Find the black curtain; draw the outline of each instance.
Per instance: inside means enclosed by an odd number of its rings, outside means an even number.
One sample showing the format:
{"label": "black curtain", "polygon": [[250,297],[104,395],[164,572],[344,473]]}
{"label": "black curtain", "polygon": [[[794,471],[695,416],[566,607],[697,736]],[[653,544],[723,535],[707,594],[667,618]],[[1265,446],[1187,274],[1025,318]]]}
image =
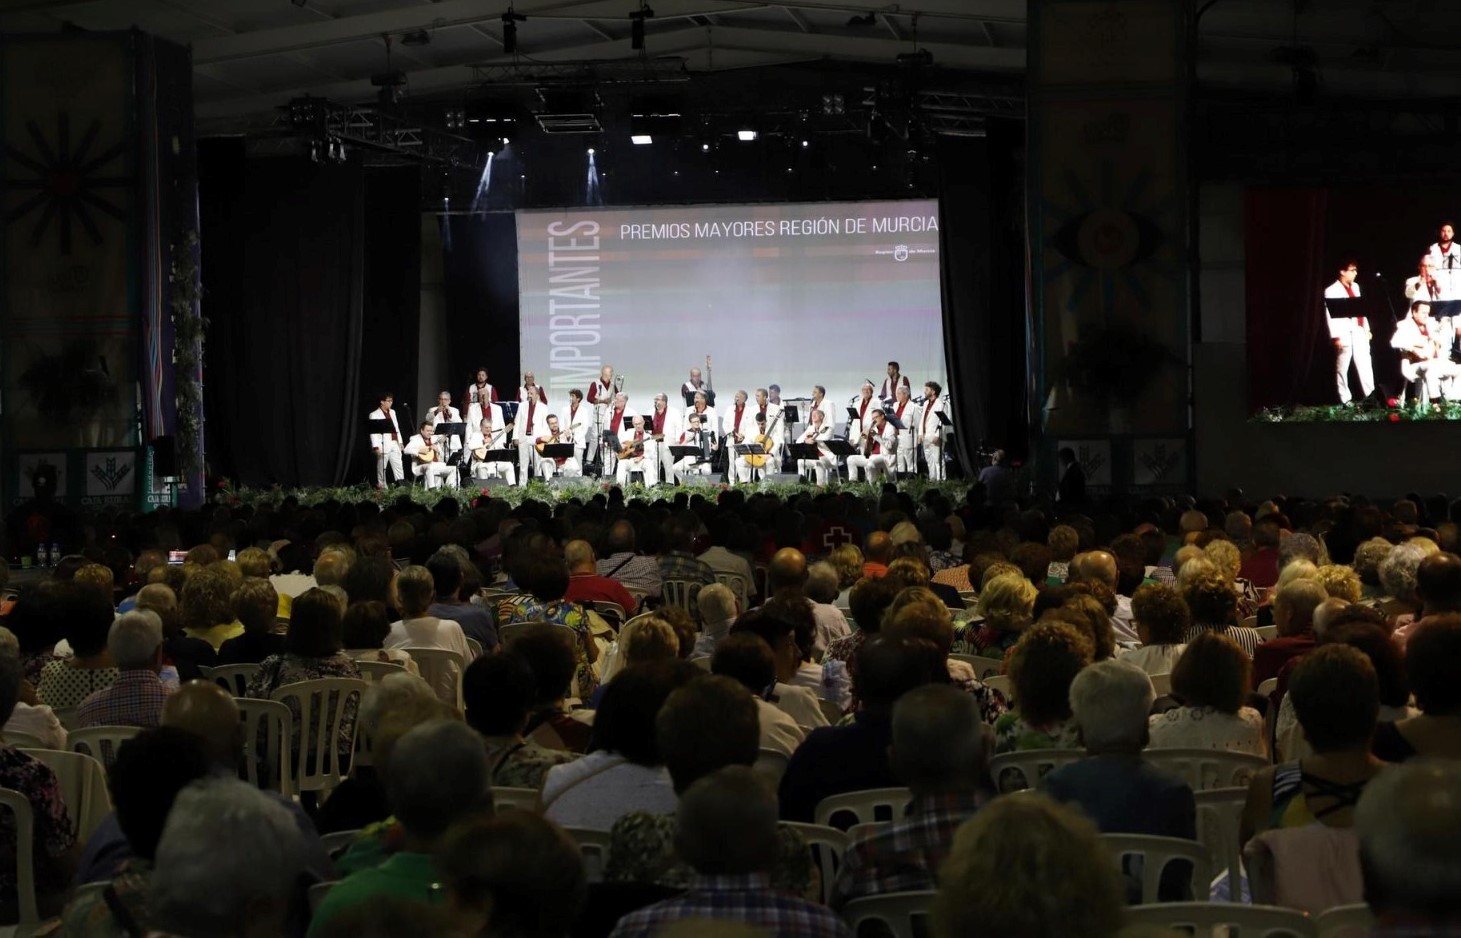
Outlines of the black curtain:
{"label": "black curtain", "polygon": [[1030,431],[1026,414],[1028,375],[1024,313],[1026,280],[1020,198],[1023,187],[1017,154],[1024,134],[1023,122],[990,120],[985,138],[939,137],[941,274],[946,354],[960,457],[966,467],[976,468],[975,447],[980,441],[1005,450],[1012,461],[1026,458]]}
{"label": "black curtain", "polygon": [[445,289],[445,328],[450,352],[448,362],[452,393],[457,394],[470,383],[477,367],[485,367],[500,396],[510,398],[520,379],[520,341],[516,220],[512,213],[447,216],[443,220],[443,257]]}
{"label": "black curtain", "polygon": [[200,197],[204,314],[210,319],[205,361],[205,432],[210,470],[248,485],[318,486],[365,480],[373,469],[363,448],[364,418],[377,399],[374,391],[406,374],[414,387],[419,326],[420,238],[418,173],[389,170],[379,177],[356,163],[316,164],[301,158],[247,159],[241,140],[213,140],[200,147]]}

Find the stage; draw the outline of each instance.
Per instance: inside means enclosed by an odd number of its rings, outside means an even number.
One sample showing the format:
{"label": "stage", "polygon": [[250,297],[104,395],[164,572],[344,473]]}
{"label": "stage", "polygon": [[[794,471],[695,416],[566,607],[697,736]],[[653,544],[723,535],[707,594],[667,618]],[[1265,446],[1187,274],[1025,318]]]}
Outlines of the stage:
{"label": "stage", "polygon": [[1261,423],[1380,423],[1461,421],[1461,402],[1435,403],[1422,407],[1412,407],[1395,398],[1391,398],[1382,404],[1372,404],[1268,407],[1254,414],[1253,421]]}
{"label": "stage", "polygon": [[[619,486],[609,480],[574,478],[545,483],[536,479],[526,486],[488,485],[426,489],[419,485],[400,485],[380,490],[366,485],[340,487],[268,488],[238,487],[225,478],[212,483],[208,502],[224,506],[276,506],[289,499],[305,507],[331,502],[393,504],[403,497],[427,509],[446,499],[453,498],[466,507],[485,497],[503,501],[514,507],[529,501],[551,504],[573,501],[585,502],[597,496],[606,496]],[[650,488],[636,482],[622,488],[624,500],[648,502],[671,501],[681,493],[713,499],[731,489],[750,494],[770,494],[787,501],[804,495],[845,494],[874,499],[882,495],[884,483],[838,482],[825,486],[777,481],[766,481],[734,485],[717,480],[684,485],[659,484]],[[973,482],[963,479],[934,482],[917,477],[896,483],[897,489],[918,501],[930,490],[939,491],[955,505],[962,502]]]}

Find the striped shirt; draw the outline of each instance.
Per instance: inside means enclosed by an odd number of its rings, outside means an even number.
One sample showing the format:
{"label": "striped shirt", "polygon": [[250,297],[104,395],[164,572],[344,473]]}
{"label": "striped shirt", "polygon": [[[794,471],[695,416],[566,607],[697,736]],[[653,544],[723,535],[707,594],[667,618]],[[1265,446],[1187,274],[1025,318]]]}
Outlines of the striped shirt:
{"label": "striped shirt", "polygon": [[764,931],[776,938],[853,938],[852,930],[828,908],[785,893],[774,891],[766,872],[740,875],[697,876],[683,896],[656,903],[621,918],[610,938],[651,938],[670,925],[696,919],[744,924]]}

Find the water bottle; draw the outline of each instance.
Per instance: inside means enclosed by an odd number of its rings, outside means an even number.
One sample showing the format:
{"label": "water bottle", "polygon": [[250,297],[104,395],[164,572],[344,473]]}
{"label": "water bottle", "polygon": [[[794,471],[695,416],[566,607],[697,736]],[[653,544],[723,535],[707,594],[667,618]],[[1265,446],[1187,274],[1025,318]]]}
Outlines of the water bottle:
{"label": "water bottle", "polygon": [[845,662],[833,659],[824,661],[822,666],[823,670],[823,697],[836,703],[846,711],[851,702],[851,681]]}
{"label": "water bottle", "polygon": [[50,546],[49,553],[49,561],[48,566],[55,567],[58,563],[62,556],[59,544],[53,542]]}
{"label": "water bottle", "polygon": [[175,689],[180,686],[180,678],[177,669],[174,665],[167,665],[162,668],[159,675],[161,683]]}
{"label": "water bottle", "polygon": [[48,566],[48,555],[46,546],[43,542],[36,547],[36,566],[43,569]]}

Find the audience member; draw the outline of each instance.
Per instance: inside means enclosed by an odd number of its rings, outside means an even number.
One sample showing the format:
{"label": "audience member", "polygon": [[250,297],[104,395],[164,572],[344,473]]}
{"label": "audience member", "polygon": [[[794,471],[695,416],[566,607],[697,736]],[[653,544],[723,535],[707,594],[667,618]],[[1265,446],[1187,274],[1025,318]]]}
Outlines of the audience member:
{"label": "audience member", "polygon": [[593,637],[589,616],[583,606],[564,599],[569,582],[568,571],[561,558],[554,552],[544,552],[526,559],[516,572],[520,586],[528,592],[499,604],[499,617],[503,625],[530,622],[554,623],[571,629],[576,636],[575,649],[574,695],[586,700],[592,696],[598,685],[598,678],[592,667],[599,654],[598,647]]}
{"label": "audience member", "polygon": [[702,588],[698,595],[698,611],[701,621],[701,629],[692,651],[691,659],[712,657],[718,646],[727,636],[741,610],[734,593],[725,585],[718,583]]}
{"label": "audience member", "polygon": [[225,640],[218,649],[217,662],[221,665],[261,663],[268,656],[284,653],[285,636],[275,631],[278,615],[279,598],[276,590],[268,580],[263,578],[247,578],[233,593],[232,602],[237,618],[244,630],[242,635]]}
{"label": "audience member", "polygon": [[550,749],[523,737],[538,692],[536,680],[529,663],[513,649],[478,659],[469,666],[463,678],[463,697],[468,724],[482,736],[489,760],[491,784],[497,786],[540,789],[550,768],[575,760],[577,755],[561,749]]}
{"label": "audience member", "polygon": [[1461,612],[1461,558],[1452,553],[1442,552],[1425,557],[1417,564],[1415,572],[1415,593],[1421,607],[1414,620],[1398,624],[1393,634],[1403,648],[1413,632],[1426,618],[1443,614]]}
{"label": "audience member", "polygon": [[75,707],[92,694],[113,684],[119,673],[112,660],[106,643],[114,615],[110,600],[95,591],[68,585],[62,587],[56,612],[61,622],[61,634],[72,650],[73,658],[50,661],[41,672],[36,694],[40,702],[59,710]]}
{"label": "audience member", "polygon": [[1036,587],[1023,576],[1004,575],[995,577],[980,591],[976,613],[982,620],[979,628],[969,640],[976,654],[984,658],[1002,659],[1031,623],[1034,604],[1037,594]]}
{"label": "audience member", "polygon": [[1374,755],[1388,762],[1403,762],[1418,757],[1452,759],[1461,758],[1461,688],[1457,679],[1461,666],[1461,613],[1444,613],[1424,617],[1412,632],[1405,649],[1405,675],[1420,713],[1397,721],[1380,723],[1376,728],[1373,744]]}
{"label": "audience member", "polygon": [[[40,740],[44,748],[66,750],[67,732],[51,708],[43,704],[30,704],[18,699],[14,711],[4,725],[4,733],[23,734]],[[19,665],[20,660],[19,645],[14,633],[0,625],[0,656],[13,660]],[[22,679],[19,694],[35,699],[34,688],[28,688],[26,680]]]}
{"label": "audience member", "polygon": [[1186,604],[1176,589],[1164,583],[1155,583],[1139,587],[1132,598],[1133,623],[1141,643],[1139,647],[1121,652],[1119,656],[1122,661],[1135,665],[1150,675],[1171,673],[1186,646],[1184,642],[1190,619]]}
{"label": "audience member", "polygon": [[1250,658],[1261,639],[1255,628],[1238,624],[1238,596],[1231,583],[1219,573],[1213,571],[1198,575],[1183,589],[1183,597],[1190,611],[1192,622],[1185,639],[1189,642],[1204,632],[1217,632],[1233,639]]}
{"label": "audience member", "polygon": [[1258,756],[1266,756],[1263,734],[1263,717],[1258,711],[1246,705],[1250,661],[1236,643],[1222,634],[1206,632],[1187,645],[1171,674],[1171,692],[1182,705],[1149,718],[1151,748],[1205,749],[1246,753]]}
{"label": "audience member", "polygon": [[801,726],[822,726],[826,723],[816,689],[799,684],[794,684],[809,653],[808,649],[812,639],[813,627],[809,615],[796,622],[785,613],[786,608],[778,605],[764,605],[740,617],[732,628],[732,635],[750,631],[762,638],[772,650],[776,666],[776,682],[772,692],[776,705],[790,715]]}
{"label": "audience member", "polygon": [[216,653],[224,641],[244,634],[244,626],[237,620],[232,601],[235,585],[225,571],[218,566],[202,568],[188,577],[179,597],[182,626],[186,635],[207,642]]}
{"label": "audience member", "polygon": [[447,831],[437,852],[437,862],[456,929],[450,933],[471,938],[565,938],[577,920],[588,895],[582,856],[576,843],[554,824],[528,811],[504,811],[494,816],[476,815],[458,822]]}
{"label": "audience member", "polygon": [[791,715],[766,698],[774,695],[776,657],[768,644],[758,635],[748,630],[729,637],[721,643],[712,659],[711,672],[737,681],[752,694],[757,708],[760,731],[759,748],[777,752],[789,758],[805,738],[806,732]]}
{"label": "audience member", "polygon": [[132,726],[146,728],[159,726],[164,701],[176,689],[175,685],[164,684],[159,675],[162,666],[163,640],[161,622],[154,612],[134,610],[119,617],[113,622],[108,634],[108,653],[119,673],[113,684],[86,697],[76,709],[76,725],[81,728],[100,726]]}
{"label": "audience member", "polygon": [[1317,645],[1313,627],[1313,613],[1328,597],[1326,590],[1317,580],[1301,579],[1286,584],[1275,591],[1272,605],[1277,637],[1261,643],[1253,649],[1252,685],[1254,689],[1265,680],[1277,677],[1284,664],[1292,658],[1301,657]]}
{"label": "audience member", "polygon": [[[441,621],[454,621],[465,637],[477,641],[486,652],[496,649],[498,642],[496,625],[491,608],[472,604],[462,597],[461,592],[469,559],[444,548],[431,557],[426,564],[433,586],[434,598],[425,611],[425,615]],[[416,644],[414,634],[411,641]]]}
{"label": "audience member", "polygon": [[1070,705],[1070,686],[1076,675],[1092,661],[1091,642],[1073,626],[1059,622],[1040,622],[1028,629],[1010,652],[1007,668],[1016,706],[993,723],[996,753],[1040,749],[1077,749],[1079,736]]}
{"label": "audience member", "polygon": [[568,713],[566,703],[575,674],[577,640],[565,630],[550,624],[538,624],[519,629],[512,639],[512,651],[528,662],[535,679],[536,689],[528,722],[522,735],[543,747],[577,753],[587,752],[591,737],[591,726]]}
{"label": "audience member", "polygon": [[636,554],[636,533],[633,525],[630,521],[622,519],[610,525],[604,544],[606,556],[597,562],[598,573],[621,583],[629,590],[643,596],[659,596],[662,592],[662,581],[657,560],[653,557]]}
{"label": "audience member", "polygon": [[353,602],[346,610],[342,620],[342,643],[345,648],[344,654],[356,662],[366,661],[399,664],[410,674],[420,676],[419,666],[405,648],[383,648],[391,633],[392,623],[387,605],[379,600]]}
{"label": "audience member", "polygon": [[1353,820],[1359,843],[1365,900],[1377,919],[1370,933],[1375,936],[1432,935],[1456,934],[1461,926],[1461,843],[1454,834],[1461,825],[1461,805],[1455,794],[1461,787],[1461,769],[1452,761],[1433,761],[1391,768],[1374,779],[1359,800]]}
{"label": "audience member", "polygon": [[570,540],[564,547],[564,557],[569,573],[569,585],[564,598],[570,602],[584,604],[599,602],[611,602],[620,605],[624,610],[626,616],[634,616],[638,605],[634,596],[618,581],[598,573],[597,559],[592,546],[587,540]]}
{"label": "audience member", "polygon": [[[395,590],[402,619],[394,622],[384,644],[386,648],[406,650],[409,654],[411,649],[439,649],[453,652],[460,656],[461,666],[449,663],[445,666],[427,667],[424,675],[444,702],[455,703],[457,696],[456,688],[463,666],[474,658],[461,627],[455,620],[439,618],[429,612],[435,601],[435,583],[431,570],[422,566],[409,566],[396,577]],[[445,566],[451,559],[446,558],[440,566]]]}

